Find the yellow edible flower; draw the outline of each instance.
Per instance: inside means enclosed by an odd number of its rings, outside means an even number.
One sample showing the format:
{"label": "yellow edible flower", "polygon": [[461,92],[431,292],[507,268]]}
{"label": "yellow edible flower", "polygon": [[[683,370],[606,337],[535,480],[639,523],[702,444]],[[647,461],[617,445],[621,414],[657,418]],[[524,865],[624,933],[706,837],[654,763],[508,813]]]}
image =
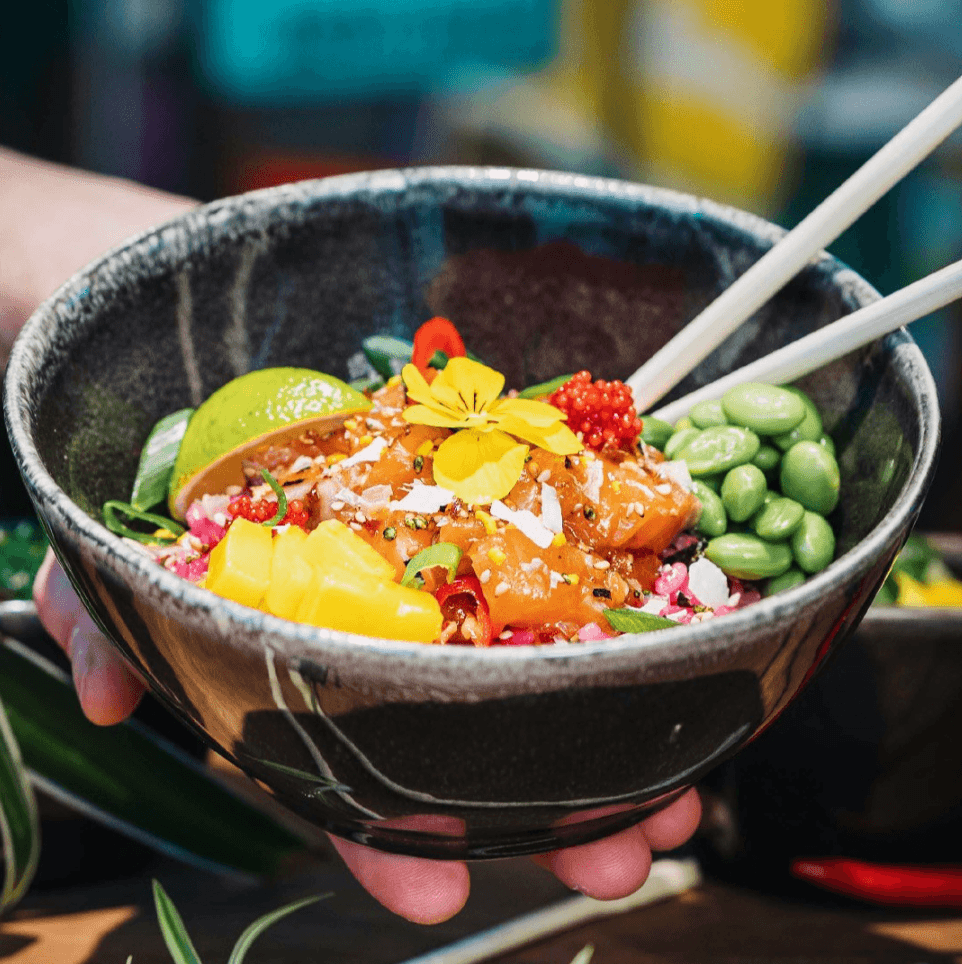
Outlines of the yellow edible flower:
{"label": "yellow edible flower", "polygon": [[521,477],[529,447],[516,441],[528,442],[559,455],[571,455],[582,450],[578,437],[564,424],[564,414],[552,405],[534,400],[499,397],[504,386],[504,376],[488,367],[465,357],[451,358],[430,386],[415,365],[407,364],[401,372],[410,398],[417,403],[406,408],[403,414],[407,422],[456,430],[454,434],[443,441],[436,451],[433,466],[435,483],[452,491],[463,501],[470,504],[488,504],[507,495]]}

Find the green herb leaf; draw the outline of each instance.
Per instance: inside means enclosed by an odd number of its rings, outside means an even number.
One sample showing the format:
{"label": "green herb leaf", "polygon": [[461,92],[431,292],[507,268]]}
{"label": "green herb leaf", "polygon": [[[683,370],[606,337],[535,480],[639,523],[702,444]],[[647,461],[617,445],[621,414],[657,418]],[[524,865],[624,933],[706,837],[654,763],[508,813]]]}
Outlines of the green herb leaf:
{"label": "green herb leaf", "polygon": [[428,366],[439,371],[444,369],[450,360],[448,355],[443,351],[439,349],[436,349],[430,358],[427,363]]}
{"label": "green herb leaf", "polygon": [[551,394],[572,378],[571,374],[557,377],[549,381],[525,388],[518,393],[518,398],[537,398]]}
{"label": "green herb leaf", "polygon": [[16,905],[28,888],[35,874],[40,848],[40,830],[35,798],[21,756],[19,748],[2,703],[0,703],[0,841],[2,845],[3,877],[0,883],[0,914]]}
{"label": "green herb leaf", "polygon": [[413,350],[413,343],[392,336],[377,335],[364,339],[362,349],[370,364],[385,381],[389,379],[400,372],[404,365],[411,361]]}
{"label": "green herb leaf", "polygon": [[281,523],[287,512],[288,506],[288,500],[285,492],[283,488],[267,469],[263,469],[261,474],[265,481],[272,489],[277,497],[278,508],[274,516],[269,520],[262,523],[265,527],[273,527]]}
{"label": "green herb leaf", "polygon": [[592,958],[594,951],[594,945],[588,944],[579,951],[569,964],[589,964]]}
{"label": "green herb leaf", "polygon": [[158,922],[167,948],[176,964],[202,964],[185,928],[182,918],[161,884],[155,879],[153,883],[153,891]]}
{"label": "green herb leaf", "polygon": [[[171,542],[184,533],[185,529],[171,519],[138,509],[129,504],[116,500],[108,500],[103,507],[103,515],[106,526],[113,532],[124,537],[130,538],[145,544],[151,544],[167,541]],[[173,540],[132,529],[118,518],[118,513],[122,513],[130,519],[148,523],[160,529],[165,529],[173,535]]]}
{"label": "green herb leaf", "polygon": [[620,632],[633,633],[647,632],[677,626],[678,623],[670,619],[631,608],[605,610],[605,615],[612,628]]}
{"label": "green herb leaf", "polygon": [[447,581],[450,582],[455,577],[462,554],[461,548],[453,544],[444,542],[439,542],[422,550],[409,560],[401,580],[401,585],[420,588],[424,585],[424,581],[420,574],[422,570],[436,566],[441,566],[447,569],[448,573]]}
{"label": "green herb leaf", "polygon": [[372,375],[372,376],[360,378],[353,380],[349,383],[351,387],[360,392],[365,393],[372,392],[384,386],[385,380],[378,375]]}
{"label": "green herb leaf", "polygon": [[135,509],[146,510],[166,500],[172,472],[193,408],[184,408],[162,418],[152,429],[143,447],[131,495],[131,504]]}
{"label": "green herb leaf", "polygon": [[241,935],[234,947],[228,960],[228,964],[241,964],[248,950],[255,939],[269,927],[282,918],[304,907],[329,897],[332,893],[327,893],[298,900],[265,915],[253,922]]}
{"label": "green herb leaf", "polygon": [[280,773],[310,782],[320,784],[327,790],[333,791],[350,792],[351,788],[323,775],[305,771],[269,760],[259,758],[258,762]]}

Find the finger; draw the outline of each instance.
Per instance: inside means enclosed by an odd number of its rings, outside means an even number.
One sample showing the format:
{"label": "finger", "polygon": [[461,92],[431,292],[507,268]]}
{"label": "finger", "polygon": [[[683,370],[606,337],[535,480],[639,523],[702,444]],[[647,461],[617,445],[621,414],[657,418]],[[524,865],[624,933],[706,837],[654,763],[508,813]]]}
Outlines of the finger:
{"label": "finger", "polygon": [[448,920],[460,911],[467,899],[470,885],[467,866],[459,862],[439,861],[382,853],[340,838],[331,837],[331,841],[350,871],[370,894],[390,911],[415,923],[434,924]]}
{"label": "finger", "polygon": [[697,792],[693,788],[663,810],[656,813],[642,822],[641,827],[653,851],[667,851],[682,845],[694,834],[701,818],[701,803]]}
{"label": "finger", "polygon": [[609,837],[586,844],[552,852],[541,856],[537,861],[549,869],[568,887],[600,900],[609,900],[624,897],[635,892],[646,881],[651,865],[651,850],[641,826],[633,826]]}
{"label": "finger", "polygon": [[136,708],[144,692],[144,686],[132,673],[123,659],[99,630],[82,605],[65,574],[49,550],[34,585],[34,597],[40,618],[48,632],[71,658],[73,678],[83,712],[93,722],[99,725],[110,725],[126,719]]}

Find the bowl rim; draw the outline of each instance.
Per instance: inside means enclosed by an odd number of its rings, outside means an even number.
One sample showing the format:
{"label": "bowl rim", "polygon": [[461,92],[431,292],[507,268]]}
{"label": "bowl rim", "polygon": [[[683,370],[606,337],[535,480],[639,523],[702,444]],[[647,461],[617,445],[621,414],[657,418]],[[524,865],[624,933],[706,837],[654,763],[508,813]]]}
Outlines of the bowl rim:
{"label": "bowl rim", "polygon": [[[245,209],[276,212],[291,203],[321,204],[360,195],[401,194],[423,188],[504,191],[512,188],[552,196],[580,197],[600,204],[632,203],[714,220],[763,242],[775,243],[785,231],[749,212],[670,189],[607,178],[523,168],[441,166],[367,172],[292,183],[215,200],[125,240],[71,276],[36,309],[16,339],[6,371],[3,404],[11,445],[39,515],[50,512],[57,525],[72,533],[96,562],[124,583],[145,580],[152,591],[173,601],[180,619],[189,624],[208,619],[225,628],[234,622],[253,634],[329,655],[341,654],[367,663],[389,657],[395,665],[428,661],[457,674],[461,668],[477,672],[484,668],[554,672],[559,666],[591,663],[598,674],[626,662],[691,660],[727,648],[763,624],[775,624],[835,587],[843,576],[849,581],[863,577],[918,513],[934,471],[939,441],[939,408],[934,380],[917,345],[903,328],[881,339],[883,350],[901,361],[904,377],[914,385],[919,402],[920,441],[907,482],[884,518],[857,544],[803,584],[715,620],[642,634],[628,634],[597,642],[534,647],[448,647],[363,636],[295,623],[214,595],[164,569],[141,551],[118,537],[76,505],[47,472],[32,437],[33,418],[26,399],[41,377],[46,357],[59,336],[72,344],[80,336],[69,333],[75,308],[96,272],[119,259],[132,260],[156,273],[159,261],[150,261],[151,252],[166,251],[168,257],[187,257],[190,246],[181,241],[172,256],[162,235],[184,232],[192,243],[213,238]],[[881,297],[867,281],[825,251],[810,263],[833,271],[835,284],[864,305]],[[246,633],[224,633],[234,645],[247,646]],[[96,312],[76,327],[80,333],[96,321]]]}

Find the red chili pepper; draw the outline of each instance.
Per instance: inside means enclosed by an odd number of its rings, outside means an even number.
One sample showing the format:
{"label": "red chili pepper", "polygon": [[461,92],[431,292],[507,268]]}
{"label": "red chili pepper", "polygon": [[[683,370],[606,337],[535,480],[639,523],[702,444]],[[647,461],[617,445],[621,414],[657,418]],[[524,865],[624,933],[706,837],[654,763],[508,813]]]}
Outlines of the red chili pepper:
{"label": "red chili pepper", "polygon": [[478,627],[477,632],[469,636],[463,634],[465,642],[472,643],[476,646],[490,647],[493,635],[493,628],[489,610],[480,582],[476,576],[464,576],[456,579],[440,587],[435,594],[445,620],[455,620],[460,627],[467,615],[473,617]]}
{"label": "red chili pepper", "polygon": [[793,876],[831,891],[877,904],[899,906],[962,907],[962,868],[952,867],[886,865],[845,858],[826,858],[822,859],[795,859],[790,866]]}
{"label": "red chili pepper", "polygon": [[423,371],[431,365],[436,352],[442,352],[447,358],[467,356],[464,343],[454,324],[447,318],[437,316],[422,324],[415,333],[412,362],[416,367]]}

